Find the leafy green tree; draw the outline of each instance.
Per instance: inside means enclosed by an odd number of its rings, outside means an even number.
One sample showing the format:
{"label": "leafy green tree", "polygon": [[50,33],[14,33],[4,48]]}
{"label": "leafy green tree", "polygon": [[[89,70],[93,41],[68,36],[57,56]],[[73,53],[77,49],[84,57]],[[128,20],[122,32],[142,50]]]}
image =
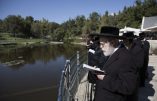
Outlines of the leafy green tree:
{"label": "leafy green tree", "polygon": [[82,36],[86,37],[87,35],[88,37],[88,33],[89,35],[92,31],[91,32],[90,21],[88,18],[87,21],[86,21],[84,26],[82,30]]}
{"label": "leafy green tree", "polygon": [[58,27],[60,28],[57,28],[54,32],[52,36],[53,40],[58,41],[63,41],[64,40],[65,32],[64,28],[62,27]]}
{"label": "leafy green tree", "polygon": [[75,27],[76,33],[75,35],[81,35],[82,33],[83,27],[85,23],[86,19],[85,20],[85,16],[81,15],[83,16],[77,16],[75,20],[76,28]]}
{"label": "leafy green tree", "polygon": [[43,18],[40,22],[41,31],[40,29],[41,33],[40,31],[42,38],[43,38],[48,35],[49,29],[48,30],[49,26],[48,20],[47,20]]}
{"label": "leafy green tree", "polygon": [[144,16],[156,16],[157,14],[157,1],[155,0],[144,0],[143,5],[144,10],[143,8]]}
{"label": "leafy green tree", "polygon": [[101,17],[100,24],[102,26],[107,26],[108,24],[108,15],[109,17],[108,12],[107,10],[104,15]]}
{"label": "leafy green tree", "polygon": [[100,23],[100,15],[96,12],[92,12],[89,16],[89,21],[90,25],[89,25],[92,32],[94,32],[98,31]]}
{"label": "leafy green tree", "polygon": [[34,21],[31,25],[31,32],[33,37],[41,38],[42,37],[41,32],[41,26],[40,21]]}
{"label": "leafy green tree", "polygon": [[124,26],[128,26],[138,28],[140,28],[143,16],[149,17],[152,16],[157,16],[157,1],[155,0],[136,0],[135,3],[135,5],[131,7],[125,7],[122,12],[120,12],[117,16],[117,21],[118,21],[117,25],[118,27],[123,28]]}
{"label": "leafy green tree", "polygon": [[12,15],[7,16],[4,20],[5,24],[6,22],[6,27],[7,31],[13,33],[13,34],[15,37],[17,33],[22,33],[23,31],[22,32],[24,25],[23,27],[23,23],[24,19],[19,15],[18,16]]}
{"label": "leafy green tree", "polygon": [[4,32],[5,31],[4,28],[5,28],[4,25],[3,20],[0,19],[0,32]]}
{"label": "leafy green tree", "polygon": [[35,19],[31,16],[27,16],[25,19],[24,23],[24,27],[23,32],[26,38],[27,37],[31,37],[32,35],[31,30],[31,26],[34,20]]}
{"label": "leafy green tree", "polygon": [[48,28],[49,26],[48,30],[49,28],[49,32],[47,33],[52,34],[55,30],[56,29],[61,26],[59,24],[54,22],[50,22]]}

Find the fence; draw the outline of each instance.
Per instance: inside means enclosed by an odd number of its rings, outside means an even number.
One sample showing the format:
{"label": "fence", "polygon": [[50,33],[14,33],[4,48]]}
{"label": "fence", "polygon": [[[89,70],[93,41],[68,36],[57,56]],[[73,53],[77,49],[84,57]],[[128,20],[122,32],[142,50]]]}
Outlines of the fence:
{"label": "fence", "polygon": [[[67,60],[66,61],[65,67],[63,71],[62,71],[60,83],[58,97],[58,99],[56,100],[61,101],[78,101],[78,100],[75,96],[77,92],[80,82],[83,77],[85,73],[83,67],[82,69],[82,64],[85,63],[87,63],[87,53],[84,49],[83,51],[77,51],[77,53],[72,56],[71,59]],[[87,93],[89,93],[88,91]]]}

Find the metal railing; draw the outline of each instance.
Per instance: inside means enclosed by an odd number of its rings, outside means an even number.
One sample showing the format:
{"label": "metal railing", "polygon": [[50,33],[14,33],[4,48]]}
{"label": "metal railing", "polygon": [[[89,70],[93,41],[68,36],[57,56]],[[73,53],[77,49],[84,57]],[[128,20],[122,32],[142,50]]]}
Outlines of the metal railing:
{"label": "metal railing", "polygon": [[78,101],[76,97],[75,99],[75,95],[78,89],[79,84],[82,77],[84,76],[83,71],[84,71],[82,67],[83,62],[84,63],[87,63],[87,54],[86,50],[81,50],[83,51],[77,51],[77,53],[72,56],[69,60],[66,60],[65,68],[63,70],[61,75],[60,86],[59,85],[58,99],[56,100],[61,101]]}

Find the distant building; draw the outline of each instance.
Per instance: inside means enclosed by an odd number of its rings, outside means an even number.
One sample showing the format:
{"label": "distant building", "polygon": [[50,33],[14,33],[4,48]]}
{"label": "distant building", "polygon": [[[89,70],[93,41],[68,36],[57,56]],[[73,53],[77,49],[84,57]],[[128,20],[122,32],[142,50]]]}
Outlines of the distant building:
{"label": "distant building", "polygon": [[139,33],[142,32],[146,32],[147,33],[146,36],[148,39],[157,39],[157,16],[154,16],[150,17],[143,17],[141,27],[141,29],[139,29],[128,27],[125,26],[123,29],[120,29],[120,35],[122,35],[122,33],[127,32],[134,32],[135,35],[139,36]]}
{"label": "distant building", "polygon": [[157,16],[154,16],[150,17],[143,17],[141,27],[141,31],[148,31],[153,32],[157,32]]}
{"label": "distant building", "polygon": [[135,35],[139,36],[139,33],[142,31],[139,29],[128,27],[125,26],[123,29],[120,29],[120,35],[122,35],[122,33],[129,32],[134,32]]}
{"label": "distant building", "polygon": [[157,38],[157,16],[154,16],[150,17],[143,17],[141,26],[141,30],[142,32],[146,32],[147,34],[147,36],[145,36],[149,39],[153,39],[156,40]]}

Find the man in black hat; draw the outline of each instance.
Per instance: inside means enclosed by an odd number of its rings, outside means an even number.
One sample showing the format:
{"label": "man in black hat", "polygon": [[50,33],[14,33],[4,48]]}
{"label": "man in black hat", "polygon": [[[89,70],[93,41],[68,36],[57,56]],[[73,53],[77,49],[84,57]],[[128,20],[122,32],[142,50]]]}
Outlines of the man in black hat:
{"label": "man in black hat", "polygon": [[119,36],[119,29],[115,27],[106,26],[102,26],[104,27],[101,27],[101,31],[100,34],[95,34],[95,35],[100,37],[100,47],[102,50],[104,55],[109,57],[107,61],[103,67],[104,68],[100,68],[106,72],[103,74],[96,74],[97,78],[96,84],[95,97],[94,101],[125,101],[127,96],[133,93],[136,87],[137,81],[136,68],[132,60],[132,57],[125,47],[121,47],[118,40],[122,37]]}
{"label": "man in black hat", "polygon": [[145,79],[148,78],[148,71],[147,71],[149,59],[149,54],[150,44],[145,38],[145,34],[147,34],[143,32],[139,34],[139,39],[141,40],[144,52],[144,61],[143,65],[141,69],[140,75],[141,83],[140,81],[140,86],[143,87],[145,86]]}
{"label": "man in black hat", "polygon": [[133,32],[125,32],[127,33],[123,33],[123,37],[125,37],[123,40],[124,46],[126,47],[133,57],[135,66],[136,66],[138,76],[137,85],[136,89],[133,94],[127,97],[127,101],[138,101],[138,86],[140,82],[139,83],[140,79],[140,72],[142,71],[140,71],[143,65],[144,61],[143,62],[144,56],[144,51],[141,45],[139,43],[141,42],[137,42],[141,40],[136,40]]}
{"label": "man in black hat", "polygon": [[[92,43],[93,41],[93,43],[90,44],[88,48],[88,65],[93,66],[97,66],[98,68],[102,68],[103,64],[104,65],[106,59],[106,55],[105,57],[102,51],[101,52],[99,38],[98,36],[94,36],[93,39]],[[88,81],[91,83],[95,84],[96,79],[97,79],[95,74],[93,73],[91,72],[93,71],[89,71],[88,76]]]}
{"label": "man in black hat", "polygon": [[[98,68],[102,68],[103,64],[104,65],[106,58],[103,54],[100,48],[99,37],[97,36],[90,36],[89,34],[89,37],[93,37],[93,39],[91,43],[89,44],[88,49],[88,65],[93,66],[97,66]],[[95,85],[97,78],[95,72],[91,71],[89,71],[88,74],[87,78],[88,76],[88,82],[91,83],[91,88],[90,88],[91,90],[90,95],[90,99],[93,99],[92,95],[93,97],[93,90],[95,89]]]}
{"label": "man in black hat", "polygon": [[142,67],[144,62],[143,57],[144,59],[144,52],[142,42],[139,40],[135,38],[137,37],[135,37],[133,32],[125,32],[127,33],[123,33],[123,38],[124,36],[123,42],[125,46],[129,51],[133,57],[135,61],[135,64],[138,70],[140,70]]}

